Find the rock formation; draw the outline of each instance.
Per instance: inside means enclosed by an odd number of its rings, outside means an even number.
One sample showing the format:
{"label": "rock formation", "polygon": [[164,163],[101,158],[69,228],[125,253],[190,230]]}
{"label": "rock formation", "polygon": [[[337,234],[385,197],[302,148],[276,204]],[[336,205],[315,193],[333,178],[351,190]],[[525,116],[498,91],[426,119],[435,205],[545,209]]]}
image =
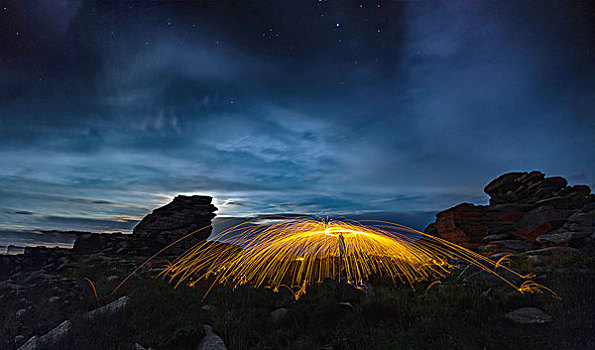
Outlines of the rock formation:
{"label": "rock formation", "polygon": [[490,204],[493,205],[505,203],[516,203],[533,204],[543,200],[558,197],[566,198],[565,202],[575,199],[574,206],[578,207],[585,203],[592,190],[586,185],[568,186],[567,180],[562,177],[545,177],[545,174],[538,171],[530,172],[515,172],[504,174],[500,176],[491,182],[484,188],[484,192],[490,196]]}
{"label": "rock formation", "polygon": [[[155,247],[162,247],[182,237],[195,231],[200,230],[186,241],[196,243],[197,240],[203,240],[209,237],[212,231],[211,225],[211,221],[215,216],[214,212],[218,209],[211,202],[213,197],[205,196],[190,196],[178,195],[168,204],[162,207],[156,209],[150,214],[144,217],[138,225],[133,229],[133,237]],[[187,242],[181,246],[188,246]]]}
{"label": "rock formation", "polygon": [[427,227],[425,232],[469,248],[479,248],[496,253],[502,251],[520,251],[551,246],[579,246],[592,239],[595,207],[595,198],[589,187],[584,185],[568,186],[566,179],[559,177],[547,177],[539,171],[506,173],[497,178],[485,187],[484,192],[490,196],[489,205],[460,204],[437,214],[436,221]]}
{"label": "rock formation", "polygon": [[176,245],[165,254],[180,254],[199,241],[207,239],[212,231],[210,225],[217,209],[211,202],[213,197],[205,196],[189,196],[179,195],[174,198],[172,202],[155,210],[143,218],[135,227],[132,235],[118,234],[96,234],[98,233],[80,235],[74,244],[74,252],[80,254],[88,254],[101,249],[104,253],[117,254],[130,254],[145,255],[153,253],[184,236],[198,230],[194,235]]}
{"label": "rock formation", "polygon": [[[99,301],[93,294],[93,286],[82,277],[90,277],[93,282],[113,289],[127,275],[137,267],[147,258],[177,239],[200,228],[207,227],[188,240],[165,252],[156,259],[161,266],[173,256],[177,256],[199,240],[205,240],[211,233],[210,224],[217,208],[211,204],[212,197],[200,196],[177,196],[172,202],[146,216],[135,228],[133,234],[107,234],[76,232],[77,239],[72,249],[39,247],[26,247],[23,254],[0,256],[0,309],[12,309],[0,321],[9,320],[19,327],[10,328],[23,334],[0,334],[0,349],[26,349],[47,348],[70,329],[70,321],[62,323],[52,331],[48,331],[64,318],[90,320],[102,315],[109,315],[123,308],[129,298],[122,297],[110,304],[89,311],[91,306],[106,298],[100,289]],[[137,272],[150,279],[162,270],[149,264]],[[59,309],[60,320],[48,318],[48,310],[55,314]],[[85,269],[85,275],[72,273]]]}
{"label": "rock formation", "polygon": [[204,325],[205,335],[199,344],[197,348],[199,350],[225,350],[227,349],[222,339],[212,331],[212,327],[208,325]]}

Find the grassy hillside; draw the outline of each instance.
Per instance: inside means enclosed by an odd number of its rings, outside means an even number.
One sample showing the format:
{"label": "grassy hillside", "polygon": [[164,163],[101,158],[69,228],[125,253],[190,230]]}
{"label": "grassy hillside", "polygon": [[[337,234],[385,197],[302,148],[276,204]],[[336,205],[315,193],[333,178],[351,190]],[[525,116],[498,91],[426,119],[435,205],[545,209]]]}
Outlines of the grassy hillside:
{"label": "grassy hillside", "polygon": [[[73,323],[71,333],[51,349],[134,349],[134,343],[160,350],[175,349],[195,349],[204,333],[202,325],[209,324],[230,349],[593,349],[595,340],[595,299],[592,294],[595,283],[595,256],[593,247],[589,246],[576,253],[561,255],[552,260],[540,263],[529,262],[521,256],[518,260],[524,270],[537,272],[539,282],[551,287],[563,298],[559,301],[550,295],[522,295],[504,284],[485,281],[466,282],[455,273],[425,294],[426,284],[419,284],[416,292],[405,286],[394,286],[381,281],[376,283],[365,293],[352,290],[333,281],[328,281],[312,289],[296,302],[287,290],[277,293],[264,289],[215,287],[202,302],[207,285],[201,283],[194,288],[182,286],[176,289],[164,280],[153,281],[156,270],[145,270],[131,280],[112,297],[109,293],[118,281],[105,281],[114,270],[124,270],[118,261],[105,260],[92,265],[73,263],[65,269],[65,274],[75,278],[88,275],[95,283],[101,300],[96,301],[90,288],[81,289],[82,297],[75,308],[88,310],[124,295],[130,296],[130,301],[124,309],[111,315],[88,320],[66,307],[63,311],[50,306],[36,310],[48,324],[34,327],[37,331],[48,330],[68,317]],[[551,324],[525,325],[512,322],[504,317],[508,311],[527,306],[537,307],[553,317]],[[3,302],[2,339],[12,339],[30,325],[13,317],[16,308]],[[271,311],[286,307],[286,312],[277,319],[271,316]],[[351,306],[339,303],[347,300]]]}

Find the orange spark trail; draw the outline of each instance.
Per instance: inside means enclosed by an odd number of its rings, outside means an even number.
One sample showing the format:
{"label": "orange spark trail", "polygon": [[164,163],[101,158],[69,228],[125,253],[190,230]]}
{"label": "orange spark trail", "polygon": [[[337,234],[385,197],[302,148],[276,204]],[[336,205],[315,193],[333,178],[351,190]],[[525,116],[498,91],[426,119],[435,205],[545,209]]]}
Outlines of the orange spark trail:
{"label": "orange spark trail", "polygon": [[[190,233],[180,238],[166,246],[147,259],[136,268],[127,276],[115,287],[111,293],[112,296],[115,292],[131,278],[137,272],[144,266],[165,251],[176,244],[183,240],[188,238],[201,231],[207,228],[212,227],[212,224],[208,224],[210,225],[205,226]],[[227,222],[232,218],[225,220],[221,221],[221,223]]]}
{"label": "orange spark trail", "polygon": [[553,291],[532,281],[526,281],[519,287],[495,271],[499,268],[522,279],[533,278],[529,275],[523,276],[503,264],[506,258],[495,262],[488,258],[452,243],[401,225],[380,221],[368,221],[364,224],[353,220],[315,219],[308,217],[283,218],[279,223],[258,224],[247,222],[233,227],[190,249],[169,265],[159,276],[168,276],[171,282],[176,281],[175,286],[185,282],[190,286],[212,277],[213,282],[207,293],[216,285],[267,287],[275,291],[284,286],[292,291],[296,299],[305,294],[308,287],[328,279],[343,280],[357,288],[362,288],[365,282],[376,276],[407,284],[415,290],[415,283],[448,276],[454,269],[454,261],[460,261],[477,267],[498,277],[505,283],[522,293],[541,293],[545,290],[558,297]]}
{"label": "orange spark trail", "polygon": [[89,278],[85,277],[84,276],[83,280],[87,281],[91,286],[94,293],[96,299],[98,299],[98,295],[94,284]]}
{"label": "orange spark trail", "polygon": [[429,292],[430,288],[437,284],[441,284],[442,282],[439,280],[433,282],[426,288],[425,293],[425,295],[428,295],[428,290]]}

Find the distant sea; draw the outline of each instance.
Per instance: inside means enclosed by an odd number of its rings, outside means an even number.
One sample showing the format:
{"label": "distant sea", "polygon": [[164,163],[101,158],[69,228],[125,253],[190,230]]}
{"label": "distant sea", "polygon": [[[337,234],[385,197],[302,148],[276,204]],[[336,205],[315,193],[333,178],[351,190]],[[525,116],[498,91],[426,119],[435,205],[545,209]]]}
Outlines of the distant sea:
{"label": "distant sea", "polygon": [[[0,230],[0,255],[13,254],[21,254],[25,247],[30,247],[41,246],[50,247],[71,248],[79,234],[58,231],[24,230]],[[368,212],[364,213],[356,213],[337,215],[328,215],[332,217],[344,218],[361,221],[366,220],[376,220],[387,221],[404,225],[422,231],[435,219],[435,212]],[[246,221],[251,218],[245,217],[216,217],[213,221],[213,235],[221,232],[228,228]]]}

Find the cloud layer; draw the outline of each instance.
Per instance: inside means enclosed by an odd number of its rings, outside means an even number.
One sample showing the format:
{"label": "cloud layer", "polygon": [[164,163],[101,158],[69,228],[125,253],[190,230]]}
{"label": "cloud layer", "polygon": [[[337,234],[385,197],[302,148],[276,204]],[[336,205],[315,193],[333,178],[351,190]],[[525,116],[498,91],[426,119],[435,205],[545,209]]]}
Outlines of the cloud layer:
{"label": "cloud layer", "polygon": [[166,203],[177,193],[211,194],[224,215],[276,212],[338,213],[381,210],[426,212],[441,209],[461,201],[484,202],[483,185],[505,171],[539,169],[551,175],[564,175],[572,182],[593,185],[595,121],[593,19],[573,2],[555,7],[544,2],[472,4],[466,1],[383,3],[379,6],[347,6],[326,2],[233,8],[226,5],[131,3],[104,5],[64,1],[61,9],[24,2],[7,7],[2,22],[4,50],[0,72],[0,219],[3,229],[62,228],[114,231],[127,230],[151,208]]}

